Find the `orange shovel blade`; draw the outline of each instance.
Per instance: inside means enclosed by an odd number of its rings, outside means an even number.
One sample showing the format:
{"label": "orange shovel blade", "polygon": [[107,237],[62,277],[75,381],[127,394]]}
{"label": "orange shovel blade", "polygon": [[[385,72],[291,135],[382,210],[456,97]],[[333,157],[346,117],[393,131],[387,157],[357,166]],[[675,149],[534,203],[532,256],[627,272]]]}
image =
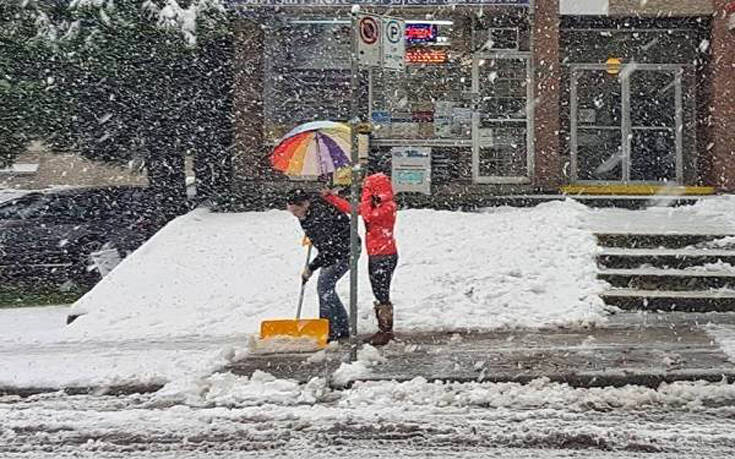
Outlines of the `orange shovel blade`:
{"label": "orange shovel blade", "polygon": [[329,331],[329,321],[326,319],[303,319],[299,320],[291,319],[289,320],[269,320],[261,322],[260,338],[265,339],[277,337],[311,338],[315,340],[320,347],[326,347]]}

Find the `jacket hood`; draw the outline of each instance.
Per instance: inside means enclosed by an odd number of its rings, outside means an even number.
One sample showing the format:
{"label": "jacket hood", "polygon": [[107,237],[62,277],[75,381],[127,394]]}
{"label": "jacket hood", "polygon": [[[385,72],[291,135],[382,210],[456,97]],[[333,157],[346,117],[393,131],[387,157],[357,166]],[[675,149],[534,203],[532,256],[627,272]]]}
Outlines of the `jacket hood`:
{"label": "jacket hood", "polygon": [[379,197],[382,202],[392,201],[394,198],[394,194],[391,181],[389,177],[382,173],[377,173],[367,177],[364,182],[364,188],[372,195]]}

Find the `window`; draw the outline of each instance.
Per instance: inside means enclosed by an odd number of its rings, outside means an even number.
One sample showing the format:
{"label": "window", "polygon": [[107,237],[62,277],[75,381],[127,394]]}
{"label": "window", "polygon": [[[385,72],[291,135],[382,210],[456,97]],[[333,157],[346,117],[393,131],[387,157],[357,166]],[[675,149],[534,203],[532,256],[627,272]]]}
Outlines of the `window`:
{"label": "window", "polygon": [[406,51],[407,59],[405,73],[375,70],[372,77],[372,97],[371,118],[379,127],[376,133],[377,138],[406,139],[472,139],[472,100],[470,96],[472,88],[472,59],[468,44],[471,32],[470,22],[460,17],[455,20],[418,21],[408,21],[409,38]]}
{"label": "window", "polygon": [[[350,21],[331,19],[294,19],[275,25],[272,33],[268,34],[265,57],[265,134],[268,141],[275,142],[296,125],[306,122],[318,120],[347,121],[349,117],[351,96],[350,47]],[[367,95],[366,91],[361,96],[364,101]]]}

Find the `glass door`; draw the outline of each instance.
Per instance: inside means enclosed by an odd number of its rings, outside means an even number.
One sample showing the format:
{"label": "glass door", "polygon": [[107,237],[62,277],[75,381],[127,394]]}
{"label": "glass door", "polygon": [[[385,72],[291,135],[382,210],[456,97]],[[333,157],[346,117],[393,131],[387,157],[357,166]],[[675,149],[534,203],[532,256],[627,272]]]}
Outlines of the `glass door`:
{"label": "glass door", "polygon": [[677,105],[680,105],[680,82],[677,84],[677,72],[670,70],[636,70],[630,74],[630,100],[629,104],[630,116],[630,181],[649,182],[670,182],[677,181],[677,166],[678,162],[681,130],[677,128],[681,122],[677,117]]}
{"label": "glass door", "polygon": [[572,179],[576,182],[611,183],[683,183],[683,131],[682,66],[637,65],[631,63],[618,74],[610,74],[603,65],[585,65],[573,66],[571,74],[571,149]]}
{"label": "glass door", "polygon": [[473,112],[473,178],[476,183],[528,183],[532,174],[532,111],[532,90],[529,55],[521,53],[475,55],[473,62],[473,91],[476,96],[475,108]]}
{"label": "glass door", "polygon": [[576,181],[622,181],[624,174],[623,123],[623,94],[621,80],[602,69],[591,69],[573,73],[572,96],[576,103],[576,115],[572,119],[572,142],[576,160],[573,165],[576,172]]}

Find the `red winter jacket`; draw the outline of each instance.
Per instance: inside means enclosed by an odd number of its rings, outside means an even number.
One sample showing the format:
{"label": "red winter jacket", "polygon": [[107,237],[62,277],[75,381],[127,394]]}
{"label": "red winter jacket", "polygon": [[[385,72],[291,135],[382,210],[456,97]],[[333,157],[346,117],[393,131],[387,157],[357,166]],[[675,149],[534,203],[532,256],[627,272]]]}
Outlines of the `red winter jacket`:
{"label": "red winter jacket", "polygon": [[[390,178],[381,173],[368,176],[364,181],[361,201],[358,210],[366,225],[366,248],[369,256],[397,255],[397,248],[394,236],[394,229],[397,213],[397,206],[394,200],[394,195]],[[346,200],[333,194],[328,194],[324,199],[346,214],[351,211],[350,203]]]}

